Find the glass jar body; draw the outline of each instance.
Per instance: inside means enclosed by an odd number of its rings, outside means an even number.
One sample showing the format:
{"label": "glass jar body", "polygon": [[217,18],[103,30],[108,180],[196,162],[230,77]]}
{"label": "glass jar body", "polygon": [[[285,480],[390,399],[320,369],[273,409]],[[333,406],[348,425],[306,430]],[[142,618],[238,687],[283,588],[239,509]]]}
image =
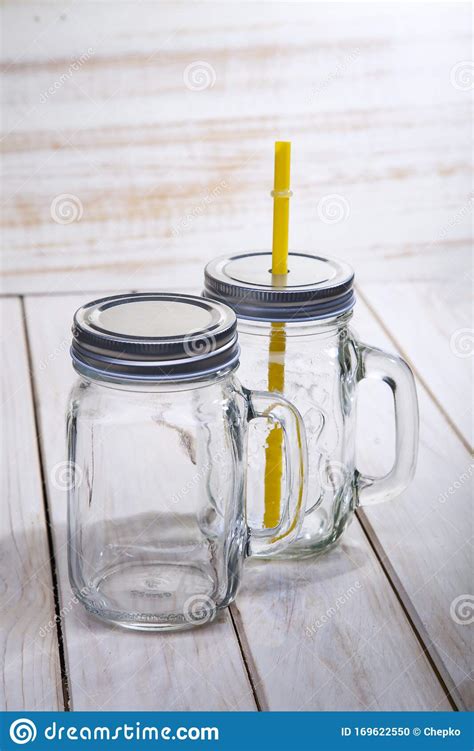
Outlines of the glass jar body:
{"label": "glass jar body", "polygon": [[[346,315],[324,322],[314,322],[274,324],[259,321],[239,320],[239,338],[241,345],[241,360],[239,376],[253,388],[269,388],[269,363],[283,365],[283,393],[297,408],[301,414],[305,425],[308,448],[307,502],[305,518],[298,538],[282,555],[300,557],[326,551],[340,538],[350,520],[357,502],[358,484],[355,463],[355,400],[359,366],[358,343],[348,324],[351,315]],[[261,426],[255,425],[250,434],[249,464],[253,471],[249,475],[248,500],[254,516],[263,519],[265,468],[265,453],[261,449],[262,437],[253,435]],[[274,346],[275,337],[280,340],[280,346]]]}
{"label": "glass jar body", "polygon": [[244,508],[245,467],[244,448],[247,427],[245,395],[233,374],[193,386],[128,387],[105,384],[80,377],[72,391],[68,416],[68,452],[71,471],[68,510],[69,573],[74,592],[89,611],[98,616],[127,627],[153,630],[178,629],[207,622],[236,595],[248,540]]}

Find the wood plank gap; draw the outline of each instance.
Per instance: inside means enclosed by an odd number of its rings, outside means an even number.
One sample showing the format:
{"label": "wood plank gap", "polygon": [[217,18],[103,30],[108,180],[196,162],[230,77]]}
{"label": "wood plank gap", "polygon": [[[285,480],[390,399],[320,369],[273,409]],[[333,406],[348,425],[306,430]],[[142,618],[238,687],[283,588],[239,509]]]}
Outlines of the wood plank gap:
{"label": "wood plank gap", "polygon": [[392,343],[397,350],[409,364],[417,379],[424,388],[431,399],[468,452],[473,453],[474,449],[466,439],[431,389],[425,378],[421,374],[397,339],[386,325],[383,320],[364,294],[358,285],[355,285],[355,289],[362,300]]}
{"label": "wood plank gap", "polygon": [[407,619],[433,671],[454,711],[465,711],[466,707],[453,681],[447,672],[441,659],[421,620],[418,616],[415,607],[390,562],[370,522],[360,506],[356,511],[356,515],[363,531]]}
{"label": "wood plank gap", "polygon": [[111,295],[123,293],[148,292],[182,292],[188,294],[200,294],[196,290],[196,284],[182,285],[176,284],[174,285],[157,288],[130,288],[118,286],[108,290],[103,287],[99,289],[77,289],[61,291],[60,290],[50,291],[40,291],[23,293],[21,292],[0,292],[0,299],[19,298],[27,297],[30,298],[41,298],[68,297],[80,295],[84,295],[90,300],[94,299],[94,295],[102,295],[107,294]]}
{"label": "wood plank gap", "polygon": [[62,625],[60,609],[58,581],[52,533],[52,526],[47,499],[47,487],[44,468],[45,464],[44,454],[42,445],[38,407],[39,402],[35,382],[30,342],[23,294],[20,298],[23,328],[25,340],[28,367],[32,393],[33,413],[39,458],[39,467],[42,490],[42,494],[45,517],[47,542],[51,567],[51,577],[52,583],[57,637],[64,708],[66,712],[71,710],[68,676],[67,675]]}
{"label": "wood plank gap", "polygon": [[[253,678],[254,674],[258,676],[258,671],[251,656],[251,652],[248,645],[243,624],[237,606],[234,601],[228,608],[231,620],[239,647],[241,652],[243,662],[252,691],[253,696],[258,712],[263,711],[255,683]],[[237,622],[239,621],[242,632],[242,637]],[[244,639],[246,645],[244,645]]]}
{"label": "wood plank gap", "polygon": [[[91,300],[95,294],[104,294],[104,288],[94,290],[84,290],[78,289],[62,291],[40,291],[23,293],[7,292],[0,293],[0,298],[21,298],[26,297],[31,298],[46,297],[44,298],[53,297],[66,297],[84,294],[85,295],[91,295]],[[119,288],[116,290],[110,290],[110,294],[114,294],[115,292],[131,292],[125,288]]]}

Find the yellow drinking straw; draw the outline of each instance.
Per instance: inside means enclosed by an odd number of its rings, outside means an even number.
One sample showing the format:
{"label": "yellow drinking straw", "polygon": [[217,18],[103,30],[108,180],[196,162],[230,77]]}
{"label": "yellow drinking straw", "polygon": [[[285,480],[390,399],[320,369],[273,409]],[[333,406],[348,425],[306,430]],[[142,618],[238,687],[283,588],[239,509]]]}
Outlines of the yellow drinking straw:
{"label": "yellow drinking straw", "polygon": [[[290,182],[291,142],[275,142],[274,189],[272,193],[274,202],[273,207],[272,282],[274,286],[285,286],[288,269],[289,200],[291,195]],[[283,431],[281,427],[273,427],[269,434],[266,449],[264,511],[264,528],[275,528],[280,521],[281,486],[283,471]],[[269,348],[268,390],[282,393],[284,389],[284,361],[286,345],[285,323],[272,323]]]}

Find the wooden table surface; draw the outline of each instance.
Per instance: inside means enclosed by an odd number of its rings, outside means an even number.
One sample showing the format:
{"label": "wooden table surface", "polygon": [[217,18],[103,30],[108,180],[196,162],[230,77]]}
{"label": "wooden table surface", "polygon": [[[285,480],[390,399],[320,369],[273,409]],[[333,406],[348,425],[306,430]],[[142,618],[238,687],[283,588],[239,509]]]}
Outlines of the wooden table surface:
{"label": "wooden table surface", "polygon": [[[10,710],[72,709],[77,710],[421,710],[462,709],[473,705],[472,658],[472,427],[471,394],[473,349],[471,239],[473,196],[470,178],[471,89],[470,4],[64,2],[4,4],[3,9],[3,236],[1,317],[3,430],[1,514],[3,707]],[[415,480],[399,500],[359,510],[341,544],[323,558],[298,562],[249,562],[237,601],[210,626],[176,634],[137,634],[110,628],[88,617],[71,593],[66,568],[66,504],[58,468],[65,459],[64,409],[73,374],[68,353],[71,316],[77,306],[103,292],[136,289],[200,290],[204,262],[218,254],[270,246],[273,141],[280,138],[293,141],[291,246],[343,258],[356,268],[358,300],[354,326],[363,340],[402,353],[416,373],[421,413],[420,455]],[[390,455],[394,425],[383,394],[365,391],[360,398],[359,460],[364,469],[379,470]]]}

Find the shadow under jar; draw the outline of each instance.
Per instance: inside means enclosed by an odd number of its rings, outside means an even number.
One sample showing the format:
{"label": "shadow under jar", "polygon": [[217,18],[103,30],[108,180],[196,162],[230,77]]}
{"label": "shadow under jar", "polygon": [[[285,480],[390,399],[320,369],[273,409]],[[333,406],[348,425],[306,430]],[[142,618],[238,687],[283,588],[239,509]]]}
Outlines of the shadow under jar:
{"label": "shadow under jar", "polygon": [[[358,341],[349,325],[355,300],[353,289],[353,272],[349,265],[336,260],[301,252],[290,252],[288,262],[289,274],[272,276],[270,252],[252,252],[218,258],[206,265],[204,295],[232,306],[238,317],[239,338],[242,350],[239,374],[252,388],[273,388],[287,397],[298,409],[304,420],[308,445],[307,505],[304,523],[297,540],[281,554],[287,557],[302,557],[324,552],[337,542],[350,520],[356,506],[392,499],[404,490],[415,472],[418,441],[418,408],[414,378],[405,360]],[[382,380],[389,385],[394,398],[396,430],[396,453],[393,467],[385,477],[377,478],[363,475],[357,470],[355,460],[356,406],[357,386],[362,379]],[[266,455],[256,443],[250,450],[252,471],[249,478],[248,503],[257,519],[263,516]],[[279,370],[276,389],[268,365]]]}
{"label": "shadow under jar", "polygon": [[[154,630],[180,629],[209,622],[236,594],[245,557],[254,553],[275,554],[296,538],[305,511],[304,483],[306,452],[304,428],[297,410],[279,395],[245,390],[235,376],[239,355],[236,318],[230,307],[197,297],[157,293],[113,296],[94,301],[79,309],[74,316],[71,356],[79,378],[72,390],[67,423],[69,464],[71,475],[68,505],[68,551],[70,580],[75,594],[91,613],[127,628]],[[286,438],[286,500],[278,529],[252,534],[247,523],[245,502],[247,422],[258,417],[281,426]]]}

